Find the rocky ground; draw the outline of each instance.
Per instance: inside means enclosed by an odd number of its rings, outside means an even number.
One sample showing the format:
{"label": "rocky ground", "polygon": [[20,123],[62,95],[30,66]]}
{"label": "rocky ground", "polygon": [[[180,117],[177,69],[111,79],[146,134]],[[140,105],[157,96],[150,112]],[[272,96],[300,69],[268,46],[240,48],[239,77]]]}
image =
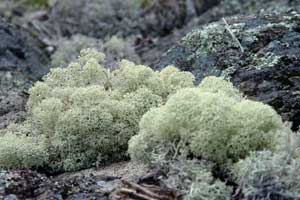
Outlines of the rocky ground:
{"label": "rocky ground", "polygon": [[145,166],[127,162],[114,164],[114,165],[96,170],[92,169],[74,173],[70,173],[52,177],[48,177],[33,171],[28,170],[24,170],[5,172],[4,171],[0,173],[0,199],[10,200],[23,199],[58,199],[68,199],[72,200],[79,199],[119,199],[118,196],[121,195],[121,190],[127,184],[138,182],[140,177],[144,176],[147,172],[147,167]]}
{"label": "rocky ground", "polygon": [[[137,55],[140,62],[145,63],[156,69],[161,69],[171,64],[183,70],[190,71],[197,77],[197,81],[208,75],[224,76],[242,91],[246,96],[268,104],[274,107],[284,120],[292,122],[293,129],[297,130],[300,124],[300,13],[300,1],[296,0],[179,0],[156,1],[138,12],[127,8],[128,4],[115,0],[102,7],[92,0],[67,0],[65,1],[54,1],[48,9],[29,10],[20,5],[13,6],[6,1],[0,4],[0,73],[0,128],[4,128],[11,122],[18,122],[24,120],[28,88],[36,81],[46,74],[51,66],[51,57],[59,47],[61,40],[68,40],[74,35],[82,35],[106,43],[107,38],[115,35],[127,42]],[[33,199],[178,199],[175,188],[166,188],[161,184],[160,173],[151,171],[144,166],[124,162],[102,169],[93,169],[72,174],[49,176],[26,170],[0,172],[0,200]],[[126,57],[127,53],[119,55],[112,60]],[[109,12],[99,15],[99,10]]]}
{"label": "rocky ground", "polygon": [[39,80],[49,70],[47,66],[49,59],[47,54],[44,50],[45,47],[42,44],[26,31],[16,25],[11,24],[4,19],[0,19],[0,36],[1,40],[0,47],[0,80],[1,84],[0,93],[0,128],[6,127],[10,121],[16,122],[20,120],[24,117],[25,105],[27,96],[26,92],[33,82]]}

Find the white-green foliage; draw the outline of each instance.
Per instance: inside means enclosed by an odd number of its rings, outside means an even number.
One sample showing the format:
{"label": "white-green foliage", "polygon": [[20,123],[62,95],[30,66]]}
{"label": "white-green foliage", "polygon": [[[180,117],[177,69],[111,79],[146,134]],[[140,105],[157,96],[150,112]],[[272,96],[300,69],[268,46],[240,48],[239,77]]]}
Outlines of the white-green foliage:
{"label": "white-green foliage", "polygon": [[[33,142],[32,138],[36,136],[43,136],[38,143],[45,144],[45,150],[48,156],[46,167],[52,170],[63,170],[70,171],[120,160],[126,158],[127,144],[129,139],[138,132],[138,123],[143,114],[151,108],[164,103],[168,97],[164,94],[174,93],[175,89],[169,90],[168,88],[192,87],[194,78],[191,74],[174,70],[171,75],[184,78],[185,85],[179,82],[170,83],[161,78],[161,73],[154,71],[148,67],[132,63],[124,60],[118,63],[119,68],[113,71],[107,70],[104,66],[105,55],[93,49],[83,50],[77,61],[72,63],[68,67],[51,69],[50,73],[45,76],[43,82],[38,82],[31,88],[28,103],[28,116],[27,123],[31,124],[26,130],[26,134],[21,134],[20,141]],[[15,131],[6,131],[12,134],[6,133],[0,140],[9,141],[5,151],[16,146],[9,139]],[[7,159],[0,156],[4,168]],[[16,167],[36,166],[35,162],[31,165],[17,165]]]}
{"label": "white-green foliage", "polygon": [[158,156],[162,156],[166,158],[171,158],[182,153],[182,151],[189,152],[196,156],[200,156],[216,162],[222,164],[229,162],[235,162],[242,158],[246,157],[250,151],[269,149],[275,149],[280,132],[283,128],[283,124],[281,118],[270,106],[257,102],[243,99],[236,89],[230,83],[215,77],[207,77],[203,81],[197,88],[189,88],[180,90],[169,98],[165,105],[151,110],[145,114],[141,120],[139,134],[135,136],[130,140],[129,147],[129,152],[134,159],[146,161],[150,161]]}

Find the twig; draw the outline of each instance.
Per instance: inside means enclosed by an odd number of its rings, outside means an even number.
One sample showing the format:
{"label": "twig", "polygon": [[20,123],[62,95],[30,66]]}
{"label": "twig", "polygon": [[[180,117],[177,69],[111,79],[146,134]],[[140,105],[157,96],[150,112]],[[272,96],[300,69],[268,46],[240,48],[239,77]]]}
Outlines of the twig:
{"label": "twig", "polygon": [[136,191],[129,189],[123,188],[121,189],[120,189],[119,193],[127,195],[134,199],[145,200],[158,200],[160,199],[153,198],[142,194],[136,193]]}
{"label": "twig", "polygon": [[134,183],[129,182],[125,180],[122,180],[122,183],[125,185],[129,186],[129,187],[134,189],[138,192],[144,193],[146,195],[154,199],[158,199],[159,200],[163,199],[163,197],[154,193],[139,185]]}
{"label": "twig", "polygon": [[237,43],[240,48],[241,52],[244,53],[244,49],[239,41],[230,28],[228,23],[227,22],[225,18],[222,18],[224,23],[225,23],[225,27],[228,32],[229,32],[232,37]]}

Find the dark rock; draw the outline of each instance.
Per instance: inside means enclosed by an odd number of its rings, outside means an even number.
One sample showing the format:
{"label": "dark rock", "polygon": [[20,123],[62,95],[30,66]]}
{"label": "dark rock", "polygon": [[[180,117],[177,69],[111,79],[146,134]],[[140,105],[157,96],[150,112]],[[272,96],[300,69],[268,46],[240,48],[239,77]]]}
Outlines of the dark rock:
{"label": "dark rock", "polygon": [[202,14],[218,4],[220,0],[155,0],[153,4],[145,9],[140,16],[141,18],[138,28],[141,29],[143,36],[158,36],[162,37],[168,35],[177,29],[183,28],[187,24],[191,18],[198,16]]}
{"label": "dark rock", "polygon": [[8,195],[16,195],[18,198],[23,199],[35,197],[37,197],[48,191],[51,187],[51,181],[46,177],[42,175],[32,171],[26,170],[20,170],[22,171],[7,172],[4,177],[3,175],[1,178],[5,183],[5,194]]}
{"label": "dark rock", "polygon": [[72,176],[67,174],[52,178],[36,172],[28,170],[20,170],[14,171],[4,172],[0,173],[0,199],[15,200],[21,199],[34,200],[42,200],[46,199],[53,200],[60,200],[64,199],[68,200],[91,199],[108,200],[111,193],[118,188],[122,184],[120,179],[114,179],[102,177],[97,177],[92,174],[88,175],[76,175]]}
{"label": "dark rock", "polygon": [[4,21],[0,21],[0,35],[1,39],[0,48],[0,68],[1,72],[5,72],[9,71],[13,74],[23,74],[30,79],[38,79],[48,71],[48,67],[43,64],[48,60],[46,55],[42,48],[40,43],[34,39],[34,37],[27,32]]}
{"label": "dark rock", "polygon": [[158,1],[153,1],[152,5],[147,7],[141,14],[141,19],[139,25],[139,29],[141,29],[142,35],[147,36],[151,35],[156,36],[164,36],[170,34],[170,32],[176,28],[179,28],[183,26],[187,15],[186,0],[156,0]]}
{"label": "dark rock", "polygon": [[33,82],[39,79],[43,75],[48,72],[48,68],[46,64],[48,61],[48,57],[44,51],[41,43],[34,38],[34,37],[24,30],[8,23],[3,20],[0,20],[0,36],[1,40],[0,45],[0,118],[0,128],[5,127],[11,121],[19,121],[24,117],[25,105],[27,95],[23,91],[27,90]]}
{"label": "dark rock", "polygon": [[26,115],[25,108],[27,97],[27,95],[21,92],[13,92],[12,90],[12,92],[4,96],[0,96],[0,128],[3,128],[9,125],[10,122],[19,122],[24,120]]}
{"label": "dark rock", "polygon": [[207,11],[211,8],[219,4],[220,2],[220,0],[193,0],[195,8],[197,15],[200,15]]}
{"label": "dark rock", "polygon": [[[284,120],[293,122],[293,129],[296,130],[300,123],[300,85],[299,87],[300,75],[300,15],[293,13],[288,13],[284,14],[278,14],[241,17],[233,17],[224,22],[213,23],[193,31],[187,35],[173,48],[166,52],[159,62],[154,68],[161,69],[168,65],[174,65],[183,70],[192,72],[196,76],[198,83],[203,77],[212,75],[217,76],[223,76],[227,79],[231,80],[246,96],[269,104],[274,107]],[[234,37],[240,41],[238,43]],[[229,24],[228,28],[225,23]]]}

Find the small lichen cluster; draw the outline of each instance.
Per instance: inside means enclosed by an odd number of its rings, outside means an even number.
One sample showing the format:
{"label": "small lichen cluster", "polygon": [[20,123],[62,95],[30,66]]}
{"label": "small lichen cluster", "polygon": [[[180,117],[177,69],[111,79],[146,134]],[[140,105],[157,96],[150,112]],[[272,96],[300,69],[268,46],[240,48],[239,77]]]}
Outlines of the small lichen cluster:
{"label": "small lichen cluster", "polygon": [[228,82],[220,78],[212,77],[206,77],[198,87],[179,90],[178,92],[170,97],[166,104],[158,108],[152,109],[143,116],[140,123],[140,129],[139,134],[135,136],[130,140],[129,147],[129,151],[133,159],[149,162],[157,159],[157,154],[164,159],[172,159],[183,154],[205,158],[221,165],[236,162],[241,158],[244,158],[252,151],[262,150],[267,149],[274,150],[281,136],[280,132],[284,127],[280,116],[269,106],[262,103],[244,99],[236,89]]}
{"label": "small lichen cluster", "polygon": [[112,37],[104,41],[103,40],[85,36],[81,35],[73,35],[70,39],[62,38],[58,45],[57,49],[51,57],[51,67],[67,67],[69,63],[75,61],[79,55],[82,49],[93,48],[105,53],[106,55],[105,63],[109,68],[113,68],[113,65],[116,65],[116,62],[125,59],[131,60],[131,61],[136,63],[140,63],[140,58],[136,53],[134,48],[129,41],[120,38],[116,36],[112,36]]}
{"label": "small lichen cluster", "polygon": [[[93,49],[83,50],[77,61],[72,63],[67,68],[54,68],[44,78],[44,82],[38,82],[31,88],[28,103],[28,116],[26,122],[26,132],[23,124],[17,125],[17,128],[4,130],[4,135],[0,139],[0,168],[31,167],[43,167],[51,171],[71,171],[126,159],[127,143],[132,136],[138,132],[138,123],[143,114],[151,108],[156,107],[165,102],[170,94],[181,88],[193,86],[194,77],[189,73],[179,71],[173,67],[169,67],[159,73],[145,66],[135,64],[125,60],[119,62],[119,68],[113,71],[106,69],[103,63],[105,59],[105,55]],[[15,166],[8,161],[15,159],[19,160],[19,165]],[[24,148],[29,148],[38,144],[34,149],[24,151]],[[37,160],[33,163],[23,163]],[[30,159],[29,155],[36,159]]]}
{"label": "small lichen cluster", "polygon": [[228,186],[223,182],[218,179],[213,177],[212,173],[213,163],[203,160],[196,160],[198,159],[189,160],[185,158],[179,158],[174,160],[157,163],[160,168],[164,170],[165,177],[161,179],[161,184],[169,188],[176,189],[181,197],[185,200],[206,200],[210,199],[215,200],[229,200],[231,196],[232,191],[232,187]]}
{"label": "small lichen cluster", "polygon": [[82,49],[92,48],[96,49],[100,51],[103,45],[102,41],[95,38],[85,36],[81,35],[75,35],[68,39],[63,39],[63,38],[58,42],[58,46],[57,49],[53,55],[52,53],[51,60],[51,66],[54,67],[67,67],[70,62],[75,62],[78,57]]}
{"label": "small lichen cluster", "polygon": [[104,42],[102,51],[107,55],[107,65],[109,65],[112,69],[115,61],[117,61],[121,59],[126,59],[136,63],[141,63],[139,55],[137,54],[131,40],[127,39],[123,39],[116,36],[113,36]]}
{"label": "small lichen cluster", "polygon": [[[202,28],[204,29],[197,29],[193,31],[188,34],[182,39],[181,43],[186,46],[196,50],[200,52],[200,48],[202,52],[203,53],[215,53],[225,48],[239,48],[238,44],[236,43],[226,28],[226,24],[212,23]],[[230,25],[230,27],[234,33],[235,31],[236,30],[243,28],[243,24],[238,24],[240,25],[235,24],[235,26]]]}
{"label": "small lichen cluster", "polygon": [[232,189],[229,187],[225,185],[225,183],[218,180],[215,181],[211,183],[206,183],[202,181],[200,182],[194,182],[191,186],[191,188],[189,193],[184,200],[230,200],[231,198]]}

